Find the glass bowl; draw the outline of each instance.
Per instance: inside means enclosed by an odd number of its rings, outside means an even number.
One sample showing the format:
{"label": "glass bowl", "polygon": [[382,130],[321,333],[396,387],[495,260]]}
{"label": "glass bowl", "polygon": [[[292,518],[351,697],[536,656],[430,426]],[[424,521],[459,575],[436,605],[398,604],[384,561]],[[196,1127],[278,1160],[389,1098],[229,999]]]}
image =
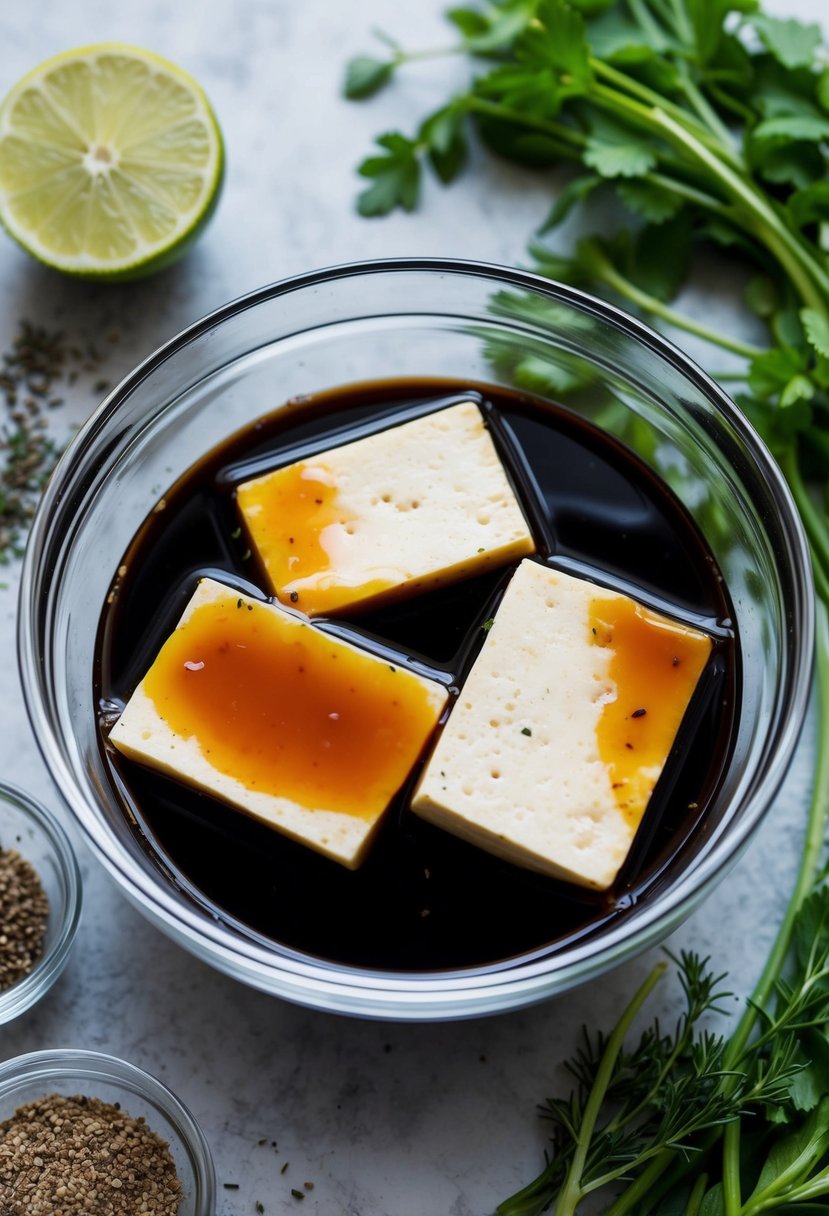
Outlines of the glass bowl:
{"label": "glass bowl", "polygon": [[0,1064],[0,1123],[10,1118],[19,1107],[52,1094],[91,1097],[113,1105],[120,1104],[121,1109],[134,1119],[144,1118],[149,1128],[168,1144],[182,1187],[183,1198],[177,1216],[214,1216],[216,1184],[210,1149],[200,1128],[188,1110],[173,1093],[155,1078],[129,1062],[102,1053],[69,1049],[54,1049],[22,1055]]}
{"label": "glass bowl", "polygon": [[49,912],[43,952],[28,975],[0,992],[0,1025],[11,1021],[38,1002],[57,980],[66,965],[79,922],[82,900],[81,878],[75,854],[67,834],[51,813],[21,790],[5,782],[0,782],[0,848],[17,850],[36,870],[48,900]]}
{"label": "glass bowl", "polygon": [[[739,855],[769,807],[791,760],[807,706],[815,626],[808,548],[787,486],[765,447],[730,399],[679,350],[637,320],[581,292],[528,273],[475,263],[422,259],[362,263],[308,274],[262,289],[216,311],[165,345],[122,382],[79,433],[52,478],[33,526],[22,575],[18,650],[27,707],[48,767],[94,852],[132,901],[167,934],[210,964],[257,988],[315,1008],[384,1019],[431,1020],[477,1016],[526,1005],[581,983],[665,937],[701,901]],[[521,956],[500,967],[411,973],[334,964],[253,938],[199,904],[165,870],[129,823],[99,748],[93,692],[93,667],[98,619],[122,553],[162,492],[201,456],[241,427],[291,398],[348,384],[399,378],[440,378],[512,386],[565,405],[620,439],[669,484],[702,531],[723,575],[733,604],[739,653],[740,707],[731,750],[714,803],[668,881],[626,910],[624,917],[548,956]]]}

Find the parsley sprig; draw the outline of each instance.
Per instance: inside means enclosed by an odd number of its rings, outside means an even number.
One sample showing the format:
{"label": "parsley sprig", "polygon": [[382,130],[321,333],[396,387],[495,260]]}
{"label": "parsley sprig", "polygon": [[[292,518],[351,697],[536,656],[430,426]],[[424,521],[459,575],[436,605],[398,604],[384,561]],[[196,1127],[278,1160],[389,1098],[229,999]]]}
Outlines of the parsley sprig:
{"label": "parsley sprig", "polygon": [[[817,680],[820,744],[829,736],[829,178],[829,62],[819,27],[766,15],[755,0],[484,0],[448,11],[456,41],[435,51],[409,52],[388,38],[383,56],[362,56],[347,69],[346,95],[364,99],[387,86],[399,70],[430,55],[461,54],[472,65],[469,86],[426,116],[412,135],[387,131],[358,171],[369,181],[357,204],[366,217],[416,207],[425,169],[449,184],[464,170],[471,137],[497,154],[539,168],[564,165],[568,175],[529,249],[539,272],[613,298],[652,320],[702,339],[728,354],[735,398],[770,445],[788,480],[810,541],[818,599]],[[553,1130],[550,1160],[535,1182],[499,1206],[499,1216],[571,1215],[584,1205],[612,1216],[803,1216],[829,1210],[829,875],[823,859],[829,810],[829,750],[819,745],[807,826],[796,883],[771,952],[743,1014],[730,1035],[714,1034],[707,1024],[723,1007],[722,979],[693,953],[675,960],[686,1009],[671,1032],[655,1023],[630,1047],[631,1029],[667,967],[660,962],[635,995],[609,1036],[587,1032],[571,1063],[572,1093],[545,1106]],[[676,304],[699,251],[714,246],[726,252],[746,278],[745,303],[765,336],[761,343],[712,329]],[[493,362],[508,360],[514,382],[563,396],[582,387],[578,365],[558,367],[491,345]],[[587,233],[564,255],[545,238],[576,211]],[[492,303],[495,313],[534,308],[537,303],[502,293]]]}

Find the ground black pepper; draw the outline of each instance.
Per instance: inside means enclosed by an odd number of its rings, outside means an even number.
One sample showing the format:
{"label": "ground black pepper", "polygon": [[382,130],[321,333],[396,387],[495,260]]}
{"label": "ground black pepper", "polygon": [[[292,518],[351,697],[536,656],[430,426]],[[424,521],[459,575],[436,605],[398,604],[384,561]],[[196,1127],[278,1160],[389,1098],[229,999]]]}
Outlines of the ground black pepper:
{"label": "ground black pepper", "polygon": [[52,1094],[18,1108],[11,1118],[0,1124],[0,1211],[5,1216],[106,1216],[177,1216],[182,1200],[182,1187],[168,1145],[140,1118],[133,1118],[116,1106],[91,1097]]}
{"label": "ground black pepper", "polygon": [[0,991],[7,989],[30,973],[42,954],[49,914],[48,901],[39,877],[33,866],[14,849],[0,849]]}
{"label": "ground black pepper", "polygon": [[[0,564],[4,564],[21,555],[26,532],[35,510],[39,496],[60,454],[61,448],[48,433],[48,413],[65,403],[58,390],[63,383],[71,387],[78,378],[78,369],[88,374],[97,368],[103,357],[91,343],[85,347],[70,344],[64,334],[21,320],[10,348],[0,358],[0,394],[7,410],[0,426]],[[97,380],[92,391],[99,395],[108,385]]]}

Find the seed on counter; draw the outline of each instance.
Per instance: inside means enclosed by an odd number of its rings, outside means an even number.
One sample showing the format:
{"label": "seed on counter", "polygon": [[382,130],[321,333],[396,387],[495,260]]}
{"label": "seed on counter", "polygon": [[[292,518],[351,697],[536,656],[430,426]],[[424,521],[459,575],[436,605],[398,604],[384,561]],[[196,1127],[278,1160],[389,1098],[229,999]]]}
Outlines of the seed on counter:
{"label": "seed on counter", "polygon": [[40,879],[34,867],[15,849],[0,849],[0,991],[7,989],[27,976],[33,969],[42,954],[48,922],[49,908],[48,901]]}
{"label": "seed on counter", "polygon": [[87,1213],[104,1216],[178,1216],[183,1198],[182,1187],[168,1144],[149,1127],[143,1117],[134,1118],[117,1106],[93,1097],[51,1094],[17,1108],[13,1116],[0,1124],[0,1212],[7,1216],[80,1216]]}

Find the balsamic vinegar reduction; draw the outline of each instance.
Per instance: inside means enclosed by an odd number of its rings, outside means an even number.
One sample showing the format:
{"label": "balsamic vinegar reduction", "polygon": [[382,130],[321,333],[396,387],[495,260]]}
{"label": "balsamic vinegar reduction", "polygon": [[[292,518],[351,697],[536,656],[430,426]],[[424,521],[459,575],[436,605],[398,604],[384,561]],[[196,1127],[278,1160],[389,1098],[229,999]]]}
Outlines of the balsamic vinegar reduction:
{"label": "balsamic vinegar reduction", "polygon": [[[736,712],[737,678],[730,606],[713,558],[688,514],[671,492],[624,446],[569,412],[500,388],[435,381],[394,381],[357,385],[294,402],[248,427],[199,461],[164,496],[164,508],[150,514],[122,559],[114,593],[102,613],[98,636],[94,695],[104,711],[123,706],[173,629],[200,576],[209,573],[263,599],[265,582],[247,546],[234,503],[234,485],[260,473],[460,400],[478,400],[535,536],[539,559],[632,595],[714,635],[713,654],[619,880],[608,894],[584,891],[509,865],[418,819],[407,809],[419,768],[393,802],[363,866],[353,873],[209,796],[125,759],[105,743],[112,712],[101,713],[101,746],[127,820],[158,864],[185,893],[219,919],[277,950],[373,969],[401,971],[504,967],[521,957],[548,954],[627,915],[636,903],[668,882],[682,864],[683,849],[704,824],[728,754]],[[417,669],[459,687],[486,636],[481,626],[495,611],[513,568],[506,568],[389,605],[317,623],[339,636],[360,641],[401,665],[415,656]]]}

